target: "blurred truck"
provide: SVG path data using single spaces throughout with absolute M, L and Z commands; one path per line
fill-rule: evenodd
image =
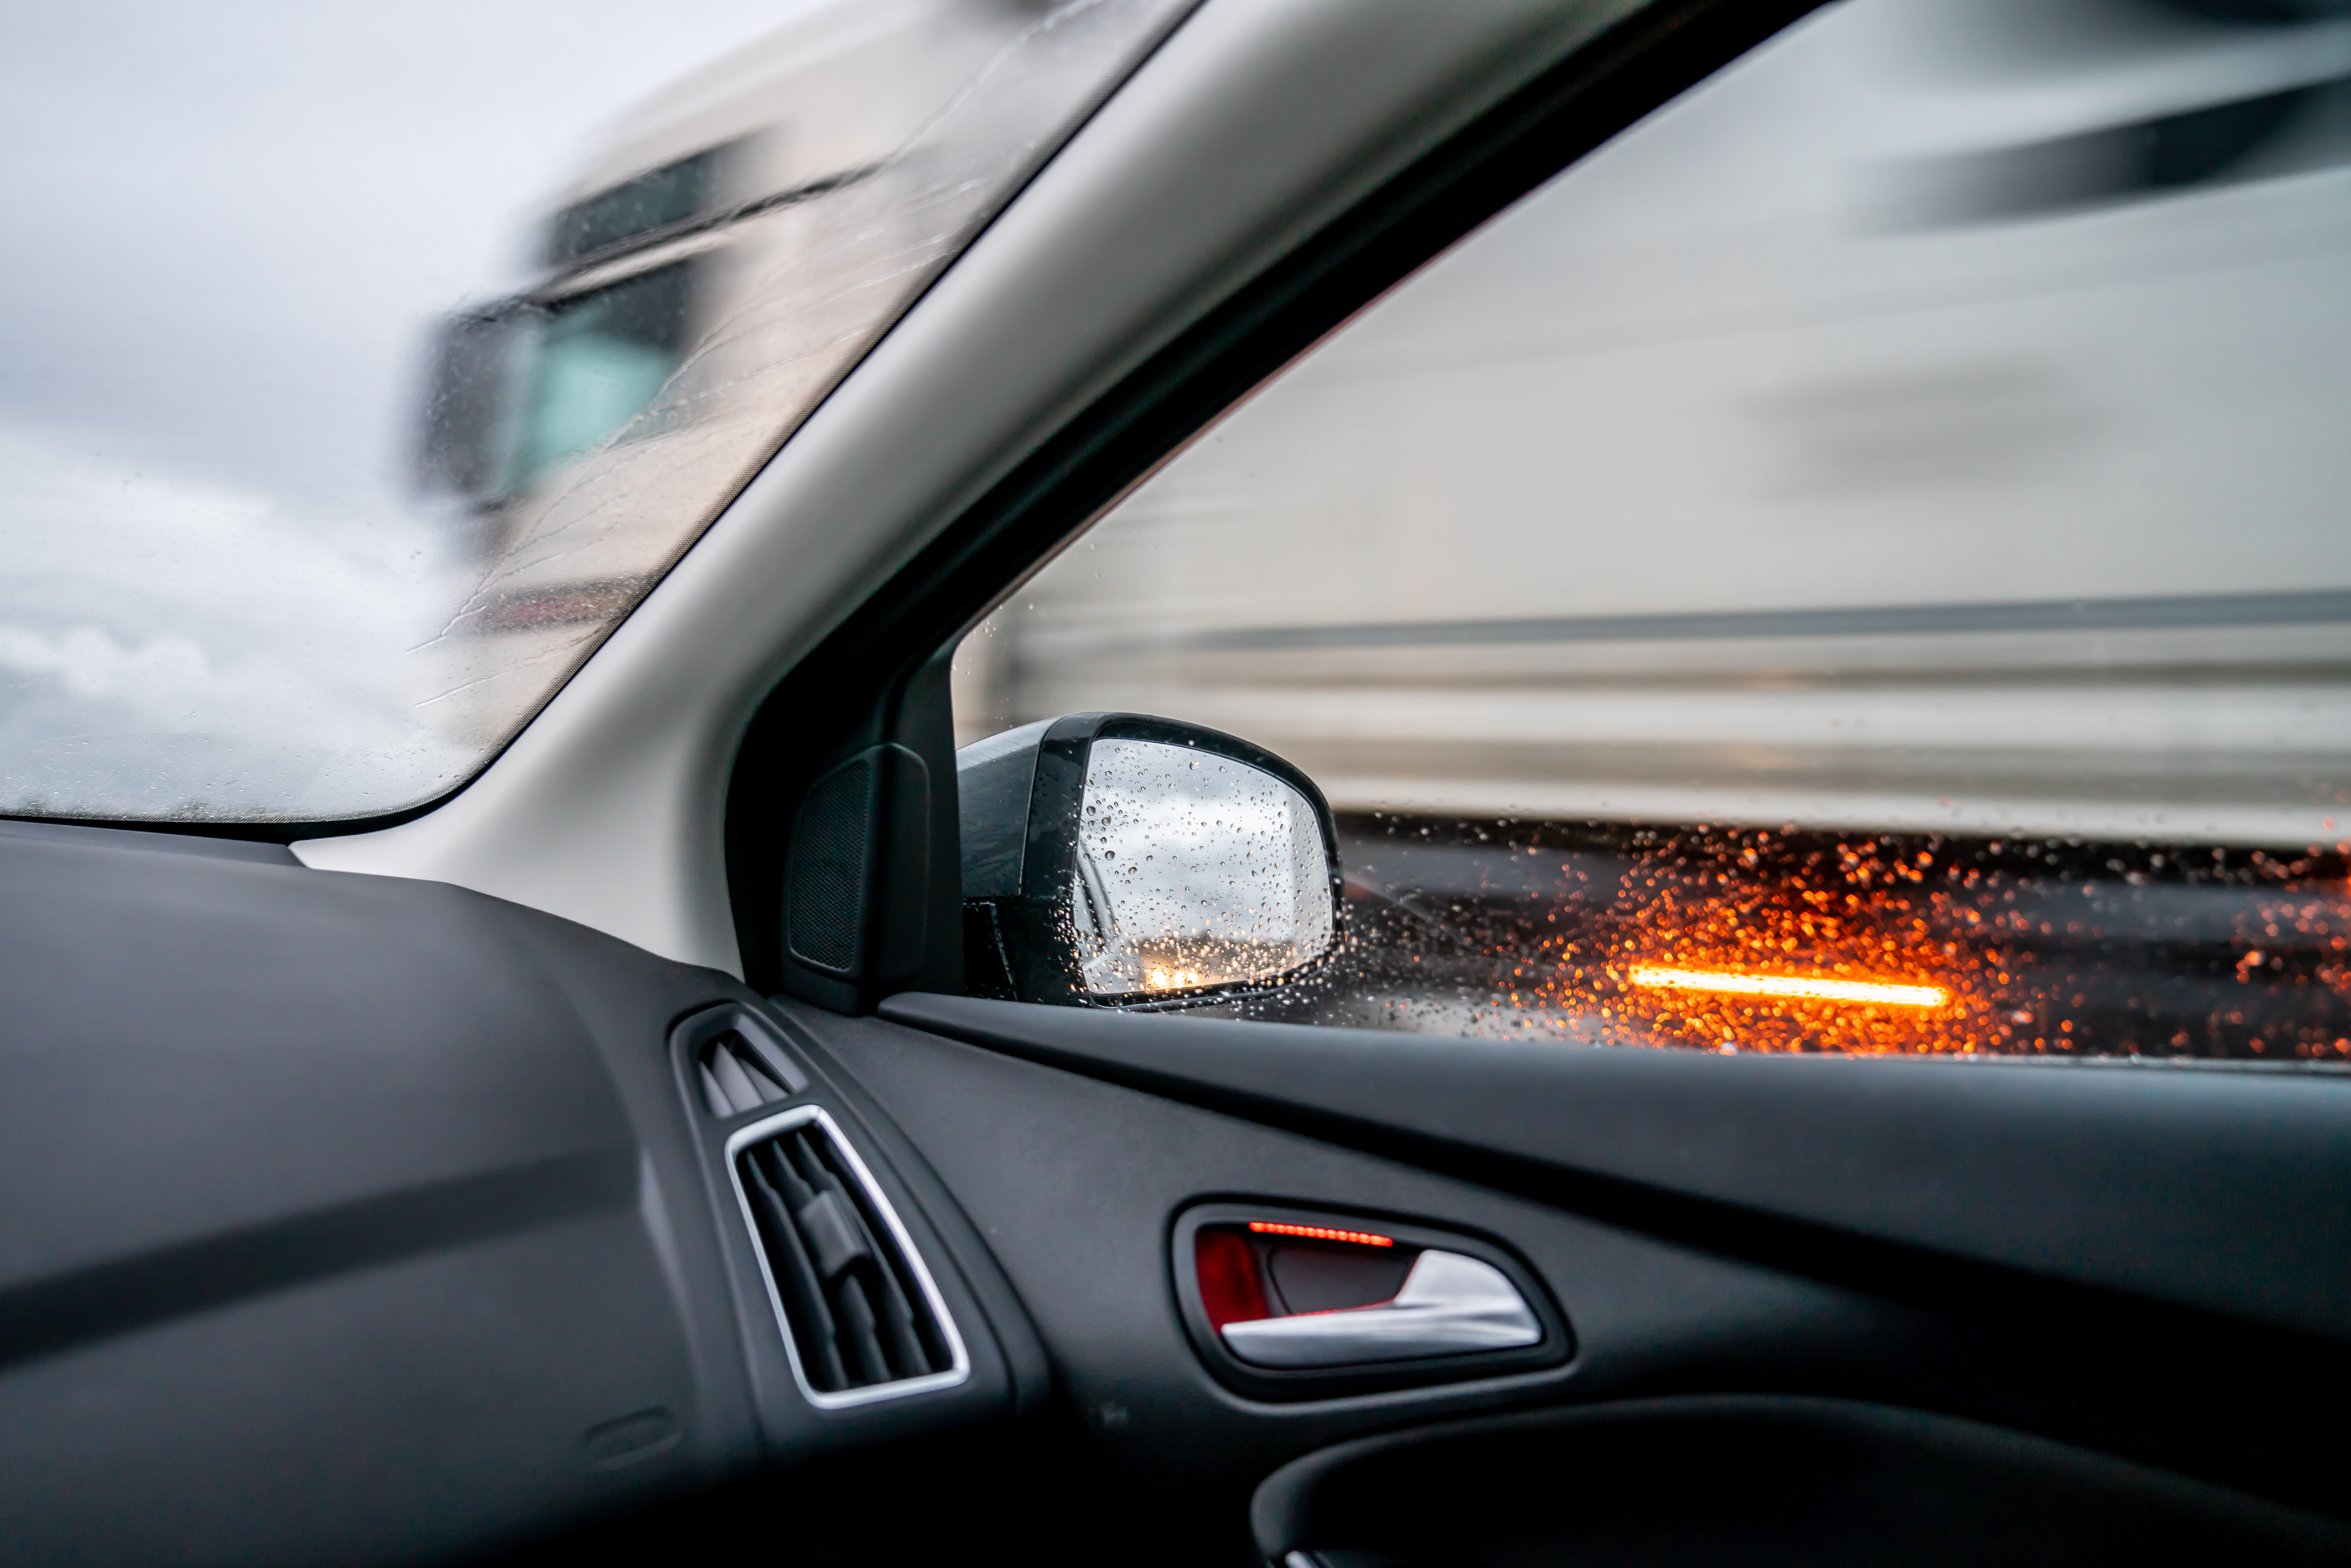
M 1372 307 L 1173 461 L 1020 591 L 962 648 L 959 711 L 971 736 L 1075 708 L 1134 708 L 1218 726 L 1299 761 L 1343 809 L 1428 818 L 1733 823 L 2299 847 L 2334 841 L 2351 809 L 2351 27 L 2339 6 L 2105 0 L 1853 0 L 1820 13 L 1558 177 Z
M 708 65 L 637 106 L 613 124 L 542 228 L 535 279 L 517 294 L 455 313 L 438 333 L 415 454 L 419 486 L 451 515 L 480 579 L 436 642 L 444 727 L 475 743 L 499 738 L 600 639 L 725 506 L 1083 107 L 1120 74 L 1102 56 L 1140 47 L 1179 8 L 1170 0 L 1052 5 L 1041 0 L 859 0 L 829 5 Z

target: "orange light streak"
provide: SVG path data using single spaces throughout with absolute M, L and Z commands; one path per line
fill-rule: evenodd
M 1944 1007 L 1950 999 L 1950 992 L 1942 987 L 1750 974 L 1635 965 L 1627 977 L 1633 985 L 1648 988 L 1924 1008 Z
M 1377 1247 L 1391 1247 L 1395 1245 L 1393 1239 L 1376 1234 L 1276 1222 L 1250 1221 L 1248 1228 L 1254 1232 L 1342 1241 Z

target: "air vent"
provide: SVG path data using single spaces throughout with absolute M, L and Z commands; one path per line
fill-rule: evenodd
M 740 1131 L 728 1141 L 727 1156 L 747 1219 L 758 1244 L 766 1282 L 803 1394 L 820 1407 L 851 1405 L 959 1384 L 968 1372 L 964 1347 L 917 1251 L 864 1167 L 824 1111 L 805 1105 Z
M 737 1030 L 728 1030 L 712 1040 L 698 1052 L 698 1074 L 705 1103 L 713 1116 L 728 1117 L 783 1101 L 805 1087 L 803 1080 L 788 1066 L 761 1052 Z

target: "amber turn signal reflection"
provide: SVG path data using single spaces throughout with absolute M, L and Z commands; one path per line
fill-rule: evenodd
M 1941 987 L 1876 982 L 1858 982 L 1802 977 L 1753 975 L 1733 972 L 1635 966 L 1627 977 L 1633 985 L 1647 988 L 1926 1008 L 1943 1007 L 1950 998 L 1950 993 Z

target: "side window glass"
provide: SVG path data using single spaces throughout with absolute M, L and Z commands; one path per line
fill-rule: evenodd
M 1847 0 L 1689 92 L 1490 222 L 1226 417 L 1036 575 L 964 642 L 956 662 L 959 740 L 1088 708 L 1154 714 L 1228 730 L 1297 763 L 1338 811 L 1347 905 L 1340 955 L 1294 984 L 1217 999 L 1221 1013 L 1425 1031 L 1697 1048 L 2351 1061 L 2351 22 L 2339 6 L 2231 0 Z

